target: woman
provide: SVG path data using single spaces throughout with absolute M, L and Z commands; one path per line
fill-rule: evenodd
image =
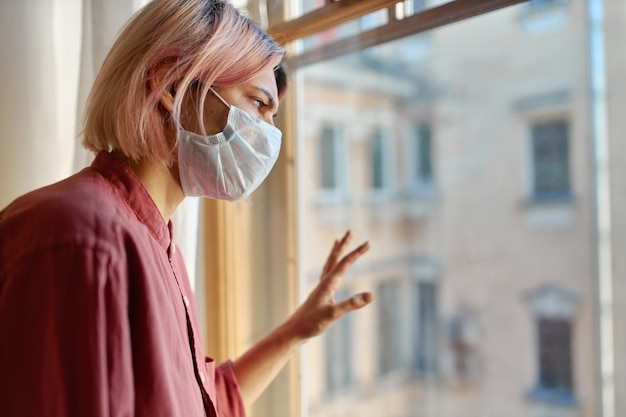
M 342 315 L 372 301 L 368 292 L 335 304 L 332 297 L 344 272 L 370 247 L 366 242 L 342 258 L 350 237 L 349 232 L 333 246 L 318 286 L 300 308 L 285 322 L 238 359 L 216 366 L 204 354 L 191 290 L 181 256 L 172 242 L 171 215 L 187 195 L 234 201 L 248 196 L 267 176 L 279 153 L 281 134 L 272 121 L 286 85 L 281 63 L 285 50 L 226 2 L 207 0 L 154 0 L 131 19 L 110 51 L 97 78 L 86 108 L 84 145 L 96 153 L 94 164 L 68 179 L 20 197 L 0 213 L 0 413 L 4 416 L 244 416 L 246 407 L 257 398 L 300 344 L 321 332 Z

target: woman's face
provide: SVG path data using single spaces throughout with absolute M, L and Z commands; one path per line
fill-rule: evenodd
M 279 104 L 278 94 L 274 71 L 269 70 L 243 84 L 231 87 L 223 87 L 213 86 L 214 90 L 229 104 L 245 111 L 254 117 L 274 125 L 273 119 L 278 110 Z M 203 118 L 206 134 L 210 135 L 223 131 L 227 121 L 229 109 L 215 94 L 209 92 L 206 98 Z M 198 125 L 198 119 L 196 115 L 196 106 L 192 98 L 184 108 L 181 122 L 183 129 L 201 134 L 202 130 Z

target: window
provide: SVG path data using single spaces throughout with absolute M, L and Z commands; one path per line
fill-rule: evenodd
M 320 158 L 321 189 L 336 189 L 339 185 L 337 170 L 337 164 L 339 160 L 337 153 L 337 149 L 336 130 L 327 126 L 323 126 L 320 141 Z
M 538 384 L 541 388 L 552 391 L 559 391 L 565 394 L 571 393 L 573 388 L 571 363 L 572 359 L 571 354 L 571 325 L 567 320 L 544 319 L 540 319 L 537 324 L 539 356 L 539 379 Z
M 393 143 L 381 130 L 376 130 L 372 133 L 371 140 L 371 187 L 377 195 L 383 195 L 387 194 L 391 191 L 392 185 L 393 170 L 394 166 L 392 160 Z
M 533 187 L 532 192 L 532 199 L 537 202 L 550 201 L 566 201 L 571 198 L 570 179 L 569 130 L 568 124 L 564 121 L 555 121 L 535 124 L 532 128 Z
M 617 2 L 607 2 L 606 25 L 589 25 L 586 2 L 568 2 L 566 7 L 547 7 L 531 12 L 527 3 L 492 10 L 506 2 L 429 2 L 428 12 L 395 20 L 388 3 L 388 24 L 357 36 L 337 36 L 302 53 L 294 43 L 288 62 L 295 75 L 281 112 L 290 116 L 278 121 L 286 136 L 276 170 L 253 197 L 254 240 L 245 232 L 234 247 L 239 261 L 242 248 L 253 252 L 252 277 L 237 286 L 251 300 L 262 294 L 266 301 L 249 306 L 254 324 L 223 327 L 244 332 L 233 340 L 251 341 L 279 322 L 297 303 L 298 286 L 295 278 L 304 275 L 309 286 L 332 240 L 349 226 L 361 238 L 371 240 L 374 248 L 345 279 L 360 290 L 377 290 L 380 279 L 422 276 L 416 272 L 400 271 L 416 267 L 406 260 L 428 256 L 441 260 L 441 284 L 434 289 L 439 338 L 436 378 L 422 378 L 417 363 L 428 363 L 428 347 L 419 347 L 420 329 L 420 297 L 381 313 L 381 294 L 372 306 L 355 313 L 352 323 L 352 381 L 349 389 L 327 402 L 325 339 L 307 344 L 302 359 L 308 371 L 301 373 L 296 365 L 284 373 L 261 401 L 264 408 L 250 416 L 370 417 L 389 414 L 439 416 L 502 414 L 563 416 L 600 415 L 612 386 L 621 393 L 623 377 L 615 367 L 615 378 L 600 365 L 613 347 L 598 338 L 608 311 L 623 317 L 625 303 L 600 301 L 593 289 L 608 276 L 597 268 L 600 246 L 624 241 L 621 228 L 609 228 L 616 239 L 597 239 L 595 186 L 598 173 L 593 162 L 593 142 L 598 135 L 592 115 L 598 93 L 590 82 L 589 33 L 601 27 L 611 39 L 613 56 L 619 56 L 625 26 Z M 519 123 L 520 113 L 510 105 L 516 98 L 545 91 L 571 91 L 571 100 L 548 107 L 542 104 L 524 112 L 540 124 L 559 121 L 544 116 L 565 115 L 568 159 L 567 187 L 536 185 L 534 151 L 531 126 Z M 370 199 L 375 183 L 386 186 L 420 172 L 407 165 L 410 149 L 392 141 L 406 138 L 410 120 L 431 122 L 431 174 L 443 197 L 432 202 L 429 216 L 407 216 L 407 210 L 423 202 L 412 199 L 387 200 L 383 206 Z M 344 157 L 352 200 L 348 206 L 329 210 L 350 212 L 337 223 L 320 222 L 315 198 L 322 190 L 317 159 L 322 150 L 305 147 L 320 144 L 321 128 L 335 116 L 345 124 L 350 140 Z M 583 408 L 563 411 L 559 402 L 538 400 L 541 388 L 539 320 L 565 321 L 570 327 L 572 394 L 584 401 Z M 565 190 L 571 195 L 575 186 L 574 219 L 567 228 L 547 230 L 525 227 L 519 195 L 534 199 L 535 193 L 553 196 Z M 530 288 L 541 287 L 548 281 L 575 294 L 584 306 L 573 315 L 562 314 L 562 303 L 525 315 L 518 304 Z M 339 35 L 341 22 L 327 23 L 351 7 L 363 8 L 372 3 L 334 1 L 320 7 L 333 13 L 314 21 L 317 28 L 303 37 L 334 27 Z M 621 178 L 619 151 L 621 120 L 611 117 L 607 126 L 613 179 Z M 473 325 L 462 325 L 453 338 L 458 349 L 452 353 L 449 324 L 466 309 L 474 314 Z M 378 58 L 396 71 L 382 72 L 363 65 L 362 51 L 374 47 Z M 386 139 L 378 158 L 380 168 L 375 177 L 372 138 L 375 127 Z M 612 91 L 619 87 L 619 59 L 607 59 L 607 73 L 615 79 L 606 86 Z M 407 319 L 399 331 L 379 328 L 382 315 Z M 430 46 L 428 55 L 414 56 L 416 40 L 426 35 Z M 378 352 L 395 350 L 403 359 L 383 364 Z M 431 30 L 454 17 L 474 17 L 479 9 L 493 12 Z M 604 104 L 616 115 L 625 101 L 617 95 Z M 372 221 L 373 213 L 393 213 L 389 222 Z M 373 8 L 348 17 L 353 27 Z M 616 221 L 621 218 L 618 199 L 609 210 Z M 385 337 L 398 337 L 400 344 L 379 346 Z M 563 205 L 534 205 L 533 210 L 563 209 Z M 292 21 L 293 31 L 303 31 L 308 21 Z M 614 256 L 608 269 L 622 268 L 623 259 Z M 395 293 L 404 300 L 411 293 L 403 287 Z M 609 189 L 612 194 L 623 188 L 618 180 Z M 619 355 L 624 345 L 616 337 L 614 346 Z M 527 22 L 540 41 L 523 30 Z M 407 380 L 399 378 L 407 368 L 414 377 Z M 466 368 L 474 378 L 457 378 Z M 380 379 L 379 367 L 393 370 Z M 617 400 L 614 415 L 624 415 Z M 241 262 L 232 262 L 235 268 L 248 267 Z M 381 167 L 388 161 L 390 175 Z M 301 287 L 300 294 L 306 294 L 310 286 Z
M 323 198 L 338 200 L 345 198 L 347 191 L 346 147 L 342 127 L 335 125 L 327 124 L 321 127 L 318 150 L 319 152 L 318 158 L 319 186 Z
M 416 127 L 416 142 L 417 140 L 416 158 L 418 162 L 417 166 L 417 170 L 415 173 L 419 183 L 431 183 L 433 178 L 432 157 L 432 152 L 431 133 L 430 126 L 426 124 L 421 124 Z
M 437 295 L 435 283 L 428 283 L 420 282 L 416 284 L 417 301 L 415 305 L 417 309 L 417 337 L 415 363 L 417 369 L 424 374 L 429 374 L 436 373 L 438 369 L 437 358 L 438 345 L 437 341 Z
M 578 297 L 564 290 L 560 286 L 546 284 L 530 294 L 529 298 L 531 310 L 534 316 L 536 332 L 537 360 L 537 378 L 535 387 L 530 391 L 530 398 L 536 401 L 559 405 L 574 406 L 578 404 L 574 390 L 573 365 L 573 320 L 578 310 Z
M 378 356 L 378 368 L 381 375 L 386 374 L 394 370 L 401 369 L 403 365 L 401 348 L 403 344 L 401 338 L 402 331 L 401 310 L 401 288 L 398 280 L 389 280 L 379 285 L 378 290 L 378 311 L 379 315 L 378 320 L 378 345 L 379 349 Z
M 306 353 L 307 388 L 302 394 L 310 417 L 397 415 L 449 416 L 499 414 L 504 410 L 521 415 L 565 415 L 543 411 L 547 402 L 527 393 L 548 392 L 539 388 L 539 355 L 536 319 L 556 319 L 574 323 L 573 316 L 555 317 L 548 310 L 526 317 L 518 304 L 530 287 L 552 281 L 578 289 L 593 286 L 588 273 L 595 260 L 583 243 L 592 224 L 583 222 L 556 231 L 528 226 L 522 221 L 528 210 L 520 210 L 520 195 L 555 193 L 559 188 L 534 187 L 533 127 L 586 118 L 570 100 L 534 100 L 530 109 L 511 105 L 516 99 L 554 91 L 576 92 L 583 73 L 571 76 L 571 62 L 549 59 L 565 40 L 541 46 L 517 30 L 518 18 L 527 5 L 523 4 L 473 20 L 307 65 L 301 71 L 300 101 L 304 135 L 327 124 L 330 110 L 349 128 L 350 146 L 342 163 L 349 165 L 351 202 L 344 207 L 349 214 L 333 224 L 320 221 L 320 207 L 303 205 L 303 239 L 306 244 L 305 265 L 318 265 L 325 242 L 349 227 L 375 245 L 347 281 L 376 292 L 374 304 L 353 316 L 352 381 L 328 402 L 324 402 L 328 374 L 319 376 L 315 369 L 327 366 L 312 346 Z M 428 60 L 404 55 L 401 44 L 411 49 L 424 34 L 433 45 Z M 571 350 L 592 349 L 594 326 L 588 322 L 575 330 L 590 337 L 572 339 Z M 566 127 L 568 151 L 588 145 L 586 136 Z M 576 208 L 591 208 L 593 200 L 588 188 Z M 572 377 L 583 367 L 595 367 L 590 362 L 572 363 Z M 436 188 L 437 198 L 421 198 L 420 192 Z M 538 144 L 538 167 L 548 165 Z M 577 45 L 578 36 L 568 32 L 571 42 Z M 521 113 L 534 124 L 520 123 Z M 317 189 L 303 189 L 304 199 Z M 550 210 L 554 205 L 540 205 L 540 210 Z M 332 215 L 339 217 L 341 211 L 334 206 Z M 405 15 L 402 23 L 418 17 Z M 343 42 L 324 50 L 335 51 Z M 346 375 L 338 368 L 336 379 Z M 520 68 L 503 63 L 519 62 Z M 495 395 L 487 387 L 499 387 Z M 422 13 L 423 19 L 437 8 Z M 594 297 L 585 293 L 585 303 Z M 589 169 L 578 161 L 578 169 Z M 501 53 L 490 54 L 491 46 Z
M 408 174 L 407 183 L 410 193 L 428 193 L 432 192 L 434 179 L 433 154 L 432 147 L 431 129 L 429 124 L 425 122 L 421 122 L 414 125 L 410 131 L 407 153 L 408 159 L 407 164 Z

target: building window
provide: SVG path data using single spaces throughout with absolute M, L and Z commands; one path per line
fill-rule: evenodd
M 337 189 L 339 184 L 337 169 L 337 161 L 338 157 L 337 152 L 337 148 L 336 129 L 325 125 L 322 129 L 320 141 L 320 156 L 321 189 Z
M 435 283 L 428 283 L 420 282 L 416 284 L 417 298 L 416 306 L 417 310 L 417 323 L 418 327 L 416 332 L 417 340 L 415 344 L 416 348 L 415 363 L 416 369 L 423 373 L 431 374 L 437 372 L 437 316 L 437 289 Z
M 322 200 L 342 200 L 346 198 L 347 188 L 346 150 L 345 148 L 346 144 L 343 135 L 343 130 L 340 126 L 332 125 L 325 125 L 321 127 L 318 151 L 319 188 Z
M 372 173 L 373 176 L 372 181 L 372 185 L 374 189 L 383 189 L 385 186 L 385 162 L 383 144 L 383 138 L 381 132 L 375 132 L 372 138 L 372 162 L 373 166 Z
M 532 161 L 533 165 L 532 200 L 537 202 L 550 201 L 567 201 L 571 199 L 569 144 L 569 127 L 565 121 L 555 121 L 535 124 L 532 128 Z
M 371 184 L 372 188 L 376 194 L 384 194 L 390 192 L 392 188 L 393 169 L 394 165 L 392 159 L 392 154 L 393 148 L 391 140 L 384 135 L 383 132 L 377 130 L 372 134 L 371 141 L 371 161 L 372 165 L 371 174 Z
M 434 176 L 431 126 L 427 123 L 417 123 L 411 130 L 407 152 L 408 159 L 407 164 L 408 172 L 408 183 L 409 191 L 415 193 L 423 193 L 428 191 L 432 191 Z
M 547 390 L 560 391 L 564 393 L 570 393 L 573 387 L 572 378 L 571 337 L 571 325 L 569 321 L 556 319 L 540 319 L 537 323 L 539 358 L 539 378 L 538 385 Z
M 351 359 L 353 355 L 353 346 L 352 342 L 353 338 L 352 329 L 352 316 L 346 315 L 333 324 L 327 331 L 324 337 L 326 357 L 325 365 L 326 369 L 326 389 L 327 393 L 332 394 L 343 388 L 350 386 L 353 381 L 353 371 Z M 337 299 L 345 299 L 350 295 L 343 291 L 336 294 Z
M 379 345 L 378 360 L 378 367 L 380 375 L 402 368 L 402 353 L 401 349 L 402 345 L 401 310 L 401 291 L 400 282 L 396 280 L 390 280 L 379 285 L 378 290 L 378 311 L 379 315 L 378 330 L 378 341 Z
M 546 285 L 531 293 L 529 299 L 532 312 L 535 318 L 537 351 L 537 375 L 536 384 L 529 394 L 531 399 L 540 402 L 569 406 L 578 406 L 574 391 L 574 383 L 572 355 L 573 347 L 573 322 L 578 306 L 578 301 L 577 297 L 554 285 Z

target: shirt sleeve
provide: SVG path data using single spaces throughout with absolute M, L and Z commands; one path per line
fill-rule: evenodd
M 233 367 L 232 361 L 226 361 L 215 368 L 216 405 L 219 417 L 246 417 L 245 408 L 239 386 L 237 382 Z
M 0 404 L 3 416 L 94 417 L 113 417 L 134 415 L 133 370 L 127 307 L 127 284 L 113 267 L 112 256 L 103 252 L 71 245 L 36 251 L 20 260 L 12 260 L 10 270 L 0 268 Z

